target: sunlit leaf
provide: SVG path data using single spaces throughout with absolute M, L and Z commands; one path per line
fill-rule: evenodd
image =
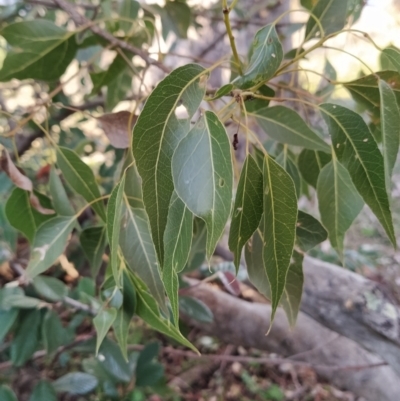
M 261 82 L 267 81 L 272 78 L 282 62 L 283 56 L 283 50 L 274 24 L 270 24 L 258 30 L 252 43 L 252 53 L 249 64 L 245 70 L 242 76 L 238 76 L 232 83 L 241 88 L 246 89 L 256 85 Z
M 93 320 L 93 324 L 96 330 L 97 335 L 96 348 L 96 353 L 97 353 L 105 337 L 115 320 L 117 315 L 117 310 L 114 308 L 110 308 L 106 309 L 101 309 Z
M 229 248 L 234 254 L 234 261 L 237 271 L 239 268 L 241 255 L 243 247 L 250 238 L 259 225 L 263 211 L 263 175 L 252 155 L 248 155 L 243 165 L 241 174 L 237 190 L 229 236 Z
M 360 115 L 348 109 L 338 105 L 330 104 L 323 104 L 321 107 L 322 115 L 326 122 L 332 139 L 332 144 L 339 161 L 346 167 L 357 190 L 380 221 L 392 243 L 396 244 L 390 207 L 385 185 L 384 161 L 376 143 L 366 124 Z
M 296 227 L 296 241 L 301 250 L 306 252 L 313 248 L 320 243 L 326 240 L 328 235 L 327 232 L 320 222 L 312 216 L 304 212 L 299 210 L 298 213 L 298 217 Z
M 172 161 L 173 178 L 176 192 L 191 212 L 205 221 L 207 228 L 207 257 L 210 259 L 221 236 L 231 211 L 233 180 L 232 164 L 230 144 L 225 128 L 214 113 L 207 110 L 188 134 L 179 144 L 174 154 Z
M 204 74 L 204 70 L 200 65 L 189 64 L 175 70 L 160 82 L 149 97 L 138 119 L 133 131 L 133 154 L 137 164 L 138 171 L 143 181 L 143 200 L 149 219 L 153 239 L 159 261 L 163 264 L 163 236 L 167 222 L 167 218 L 171 195 L 174 189 L 171 170 L 171 158 L 180 140 L 186 135 L 190 128 L 190 120 L 197 109 L 204 95 L 205 89 L 204 82 L 200 79 Z M 179 118 L 176 114 L 178 105 L 186 110 L 187 117 Z

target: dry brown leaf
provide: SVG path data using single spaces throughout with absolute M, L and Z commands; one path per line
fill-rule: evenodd
M 14 184 L 18 187 L 22 189 L 30 192 L 30 202 L 33 208 L 37 210 L 39 213 L 46 214 L 55 214 L 54 210 L 45 208 L 41 206 L 39 200 L 33 192 L 33 184 L 31 180 L 13 163 L 7 151 L 3 148 L 0 160 L 0 165 L 1 169 L 5 172 Z
M 132 129 L 135 122 L 136 122 L 137 116 L 132 114 L 127 111 L 121 111 L 116 113 L 111 113 L 105 114 L 97 118 L 100 123 L 101 127 L 105 133 L 109 140 L 112 146 L 116 148 L 124 149 L 129 147 L 130 143 Z

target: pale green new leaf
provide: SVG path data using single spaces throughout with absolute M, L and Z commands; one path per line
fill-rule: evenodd
M 345 234 L 354 220 L 360 212 L 364 204 L 362 199 L 356 190 L 348 172 L 337 159 L 334 159 L 322 169 L 319 176 L 317 184 L 317 191 L 319 207 L 322 223 L 328 232 L 330 241 L 332 245 L 338 252 L 341 258 L 343 257 L 343 243 Z
M 396 70 L 396 71 L 400 73 L 400 50 L 392 46 L 391 46 L 382 50 L 382 57 L 385 57 Z
M 133 132 L 133 154 L 137 164 L 137 168 L 142 180 L 143 200 L 149 219 L 153 239 L 159 261 L 163 265 L 163 237 L 166 225 L 170 201 L 174 188 L 171 169 L 171 159 L 180 140 L 186 135 L 190 128 L 190 121 L 204 96 L 205 88 L 202 77 L 206 71 L 201 66 L 194 64 L 189 64 L 175 70 L 160 82 L 149 97 L 135 125 Z M 182 106 L 186 109 L 187 117 L 181 119 L 174 114 L 178 106 Z
M 75 224 L 75 217 L 60 217 L 55 217 L 42 224 L 39 228 L 34 239 L 30 259 L 26 271 L 26 276 L 28 279 L 32 279 L 45 271 L 55 263 L 59 256 L 63 253 L 66 246 L 68 238 Z
M 191 212 L 205 221 L 207 228 L 207 258 L 210 259 L 218 242 L 222 235 L 231 210 L 233 182 L 232 160 L 229 140 L 225 128 L 214 113 L 210 111 L 206 111 L 185 138 L 179 143 L 172 160 L 172 168 L 175 190 Z
M 67 31 L 48 20 L 40 19 L 35 20 L 23 21 L 7 25 L 0 31 L 0 33 L 14 49 L 8 52 L 0 72 L 0 81 L 7 81 L 13 78 L 20 79 L 20 80 L 29 78 L 47 81 L 54 81 L 60 77 L 73 59 L 78 48 L 73 31 Z
M 342 106 L 326 103 L 321 106 L 322 115 L 326 122 L 332 139 L 332 143 L 336 154 L 339 161 L 346 167 L 357 190 L 371 209 L 381 223 L 391 241 L 395 246 L 396 242 L 388 196 L 386 190 L 385 180 L 384 161 L 376 143 L 366 124 L 360 115 Z
M 310 149 L 329 152 L 329 146 L 312 130 L 308 126 L 296 111 L 290 109 L 284 106 L 275 106 L 257 110 L 253 113 L 248 113 L 248 115 L 256 118 L 259 124 L 269 137 L 281 143 L 285 143 L 291 145 L 299 146 Z
M 234 254 L 234 261 L 237 272 L 239 268 L 241 255 L 243 247 L 250 238 L 259 225 L 263 211 L 263 175 L 252 155 L 248 155 L 243 165 L 241 174 L 238 185 L 229 236 L 229 248 Z
M 170 206 L 166 228 L 164 234 L 164 265 L 162 271 L 162 279 L 164 283 L 165 289 L 170 301 L 175 324 L 178 324 L 179 318 L 179 304 L 178 293 L 179 285 L 177 273 L 183 270 L 187 262 L 191 248 L 193 227 L 193 216 L 181 199 L 177 195 L 175 191 L 171 198 Z
M 297 199 L 294 184 L 291 178 L 285 170 L 270 157 L 265 157 L 264 162 L 264 193 L 263 198 L 264 205 L 263 234 L 264 240 L 263 255 L 264 267 L 267 274 L 271 289 L 271 304 L 272 308 L 271 323 L 272 324 L 276 310 L 278 306 L 286 285 L 286 277 L 289 267 L 295 240 L 295 236 L 297 216 Z
M 99 189 L 93 172 L 88 165 L 86 165 L 74 151 L 63 147 L 57 147 L 57 163 L 62 172 L 65 179 L 72 188 L 88 202 L 92 202 L 101 197 Z M 102 200 L 98 200 L 97 202 L 92 203 L 92 207 L 102 220 L 106 222 L 106 214 L 104 205 Z
M 120 246 L 125 260 L 129 268 L 137 274 L 146 285 L 150 293 L 164 311 L 166 311 L 165 300 L 165 293 L 164 286 L 161 280 L 159 265 L 151 235 L 148 220 L 146 213 L 143 209 L 135 209 L 130 207 L 126 199 L 125 199 L 122 216 L 122 220 L 120 238 Z
M 274 24 L 270 24 L 258 30 L 252 43 L 252 53 L 249 64 L 245 70 L 242 76 L 238 76 L 232 83 L 241 88 L 246 89 L 256 85 L 261 82 L 267 81 L 272 78 L 282 62 L 283 56 L 283 50 Z
M 125 175 L 123 175 L 119 183 L 114 188 L 109 199 L 107 207 L 107 231 L 110 250 L 110 261 L 114 279 L 117 285 L 120 286 L 120 261 L 118 253 L 119 247 L 119 240 L 121 229 L 121 214 L 123 202 L 123 198 L 125 182 Z
M 389 194 L 391 187 L 390 183 L 393 170 L 399 149 L 400 129 L 400 114 L 394 93 L 390 86 L 384 80 L 379 80 L 379 84 L 381 103 L 381 121 L 382 143 L 382 150 L 384 161 L 387 190 Z
M 306 26 L 305 41 L 317 36 L 321 37 L 325 36 L 342 29 L 346 22 L 348 10 L 348 0 L 319 0 L 311 10 L 312 16 L 311 14 Z M 323 32 L 321 32 L 320 25 L 322 25 Z M 320 24 L 318 24 L 316 20 L 318 20 Z
M 96 330 L 97 335 L 96 346 L 96 355 L 104 339 L 110 328 L 114 322 L 117 316 L 117 310 L 114 308 L 110 308 L 106 309 L 101 309 L 93 320 L 93 324 Z
M 53 165 L 50 172 L 49 183 L 49 187 L 53 205 L 54 209 L 59 215 L 64 216 L 73 216 L 75 213 L 72 207 L 60 178 L 59 177 L 56 172 Z

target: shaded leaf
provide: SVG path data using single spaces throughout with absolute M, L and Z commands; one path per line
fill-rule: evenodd
M 265 99 L 255 98 L 251 99 L 251 98 L 246 101 L 245 106 L 248 113 L 252 112 L 256 114 L 257 110 L 265 108 L 269 106 L 270 100 Z M 264 85 L 258 89 L 258 93 L 263 96 L 270 98 L 272 98 L 275 96 L 275 92 L 271 87 Z
M 95 177 L 89 166 L 85 164 L 75 152 L 69 149 L 62 147 L 57 147 L 57 163 L 62 172 L 65 179 L 72 188 L 88 202 L 93 202 L 92 207 L 102 220 L 106 222 L 106 215 L 104 205 L 102 200 L 94 201 L 100 198 L 101 196 Z
M 69 340 L 66 329 L 64 328 L 60 319 L 56 312 L 48 310 L 45 315 L 41 327 L 41 331 L 43 344 L 47 354 L 50 354 L 57 350 L 59 346 L 60 347 L 66 344 Z
M 316 189 L 318 177 L 322 168 L 331 161 L 331 155 L 327 153 L 319 151 L 304 149 L 300 154 L 298 158 L 298 166 L 301 174 L 305 181 Z
M 193 227 L 193 215 L 174 191 L 171 201 L 168 217 L 167 224 L 164 234 L 164 264 L 162 272 L 162 278 L 166 292 L 170 301 L 175 325 L 177 325 L 179 320 L 179 310 L 178 293 L 179 285 L 177 273 L 183 270 L 187 262 L 191 248 Z
M 149 219 L 153 239 L 159 262 L 163 265 L 163 237 L 166 225 L 170 199 L 174 188 L 171 169 L 171 158 L 180 140 L 186 135 L 190 128 L 190 120 L 197 109 L 204 95 L 205 87 L 200 79 L 205 71 L 201 66 L 194 64 L 189 64 L 175 70 L 160 82 L 150 95 L 138 119 L 133 131 L 133 154 L 137 164 L 138 171 L 143 181 L 143 200 Z M 180 119 L 176 116 L 175 111 L 181 101 L 188 114 L 187 118 Z
M 134 20 L 137 18 L 139 10 L 140 10 L 140 5 L 137 1 L 133 0 L 123 0 L 120 5 L 119 14 L 125 18 L 130 18 L 128 19 Z M 129 33 L 132 28 L 133 22 L 134 21 L 122 21 L 122 19 L 119 23 L 119 27 L 126 33 Z
M 232 84 L 228 84 L 224 85 L 217 90 L 214 95 L 207 99 L 208 100 L 216 100 L 224 96 L 230 95 L 234 87 L 234 85 Z
M 328 236 L 327 232 L 320 222 L 312 216 L 304 212 L 299 210 L 298 215 L 296 227 L 296 241 L 301 250 L 306 252 L 313 248 L 320 243 L 326 240 Z
M 159 344 L 155 342 L 147 344 L 141 352 L 137 361 L 136 370 L 136 386 L 155 386 L 160 380 L 164 374 L 164 369 L 162 365 L 158 362 L 154 360 L 157 356 L 159 352 Z
M 174 154 L 172 161 L 173 178 L 176 192 L 191 212 L 205 221 L 207 228 L 207 258 L 210 259 L 218 242 L 222 235 L 231 210 L 233 182 L 232 161 L 229 141 L 225 128 L 213 112 L 206 111 L 189 133 L 179 144 Z
M 295 163 L 291 157 L 290 158 L 289 153 L 286 145 L 284 149 L 275 159 L 275 161 L 282 166 L 292 179 L 295 186 L 296 192 L 297 197 L 300 198 L 301 188 L 301 179 L 299 171 Z
M 1 343 L 15 322 L 17 318 L 18 314 L 18 310 L 16 309 L 11 309 L 7 310 L 0 310 L 0 341 Z
M 294 245 L 295 237 L 295 230 L 297 218 L 297 199 L 294 185 L 292 180 L 285 170 L 269 157 L 265 157 L 264 162 L 264 204 L 263 235 L 264 239 L 263 256 L 264 266 L 267 274 L 271 289 L 271 302 L 272 306 L 271 325 L 285 287 L 286 281 L 286 277 L 289 267 Z
M 357 190 L 371 209 L 381 223 L 394 246 L 396 243 L 388 197 L 385 186 L 385 180 L 384 163 L 383 158 L 374 139 L 362 117 L 356 113 L 341 106 L 330 104 L 323 104 L 321 107 L 323 117 L 327 124 L 331 136 L 334 149 L 338 159 L 347 169 Z
M 96 330 L 97 335 L 96 348 L 96 353 L 97 353 L 105 337 L 115 320 L 117 315 L 117 310 L 114 308 L 107 309 L 101 309 L 93 320 L 93 324 Z
M 72 207 L 60 178 L 56 172 L 53 166 L 50 171 L 49 182 L 49 187 L 55 211 L 61 216 L 73 216 L 75 213 Z
M 200 300 L 196 299 L 192 297 L 184 296 L 179 297 L 179 306 L 182 312 L 189 317 L 200 322 L 209 323 L 213 322 L 214 317 L 212 312 L 206 304 Z
M 243 165 L 238 185 L 234 207 L 234 210 L 229 235 L 229 248 L 234 254 L 234 261 L 237 272 L 239 268 L 241 255 L 243 247 L 250 238 L 259 225 L 263 211 L 263 175 L 252 155 L 248 155 Z
M 18 401 L 13 391 L 8 386 L 4 385 L 0 385 L 0 399 L 3 401 Z
M 55 263 L 59 256 L 63 253 L 67 243 L 68 238 L 75 224 L 75 217 L 63 217 L 55 217 L 40 226 L 33 242 L 30 260 L 26 269 L 26 278 L 31 279 L 45 271 Z
M 96 277 L 98 273 L 102 263 L 102 258 L 105 250 L 106 244 L 106 226 L 101 226 L 99 227 L 91 227 L 87 228 L 81 232 L 80 237 L 80 241 L 82 249 L 85 255 L 89 262 L 92 276 Z
M 399 73 L 400 73 L 400 50 L 394 47 L 394 46 L 390 46 L 382 50 L 382 57 L 385 57 L 393 68 Z
M 187 38 L 187 31 L 190 25 L 191 19 L 191 11 L 189 6 L 185 2 L 177 1 L 172 1 L 168 0 L 163 8 L 159 9 L 162 25 L 162 32 L 164 40 L 166 40 L 168 36 L 169 32 L 174 32 L 178 37 L 183 38 Z
M 84 395 L 89 393 L 95 389 L 98 385 L 98 381 L 96 377 L 92 375 L 86 373 L 80 372 L 71 372 L 59 378 L 53 382 L 53 386 L 57 393 L 64 393 L 80 395 Z
M 40 381 L 35 387 L 29 399 L 29 401 L 57 401 L 57 396 L 55 391 L 53 387 L 50 382 L 44 381 Z
M 124 166 L 125 176 L 125 185 L 124 192 L 130 206 L 134 208 L 144 208 L 143 200 L 142 187 L 142 182 L 141 178 L 138 173 L 135 162 L 134 164 L 132 153 L 128 152 L 125 162 Z
M 196 269 L 200 267 L 203 263 L 206 257 L 207 230 L 204 221 L 195 217 L 193 227 L 193 233 L 192 244 L 187 264 L 184 270 L 187 271 L 191 271 Z
M 317 187 L 317 191 L 319 207 L 322 223 L 328 232 L 330 241 L 333 247 L 338 250 L 340 256 L 343 257 L 343 244 L 344 236 L 354 220 L 360 212 L 363 206 L 363 202 L 355 187 L 347 170 L 337 160 L 333 160 L 322 169 L 318 179 Z
M 33 279 L 33 285 L 37 293 L 46 299 L 55 302 L 60 301 L 66 296 L 68 292 L 67 288 L 63 282 L 53 277 L 47 276 L 38 276 Z

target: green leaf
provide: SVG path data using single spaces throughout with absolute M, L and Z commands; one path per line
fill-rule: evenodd
M 347 170 L 335 159 L 334 159 L 322 169 L 318 179 L 317 187 L 317 191 L 319 207 L 322 223 L 328 232 L 330 241 L 333 247 L 338 250 L 340 257 L 343 257 L 343 244 L 344 236 L 354 220 L 360 212 L 363 206 L 363 202 L 355 187 Z
M 159 10 L 161 19 L 162 27 L 162 32 L 164 40 L 166 40 L 168 36 L 169 32 L 174 32 L 178 38 L 187 38 L 187 31 L 190 25 L 191 19 L 191 9 L 185 2 L 181 1 L 173 1 L 167 0 L 165 6 Z
M 6 215 L 10 225 L 19 231 L 32 243 L 38 228 L 41 224 L 53 218 L 55 215 L 47 215 L 39 213 L 35 208 L 33 208 L 29 200 L 30 197 L 28 192 L 19 188 L 14 188 L 6 204 L 5 209 Z
M 285 143 L 291 145 L 304 147 L 310 149 L 329 152 L 329 146 L 312 130 L 311 130 L 298 113 L 284 106 L 275 106 L 257 110 L 255 113 L 248 113 L 248 115 L 256 118 L 262 129 L 266 132 L 268 136 L 281 143 Z
M 271 288 L 271 302 L 272 306 L 271 325 L 285 287 L 286 281 L 286 277 L 289 267 L 294 245 L 295 237 L 295 230 L 297 218 L 297 199 L 294 184 L 290 177 L 282 167 L 269 157 L 265 157 L 264 162 L 264 230 L 263 234 L 264 240 L 263 255 L 264 265 Z
M 399 149 L 400 117 L 399 107 L 398 107 L 394 93 L 390 86 L 384 81 L 379 79 L 379 84 L 381 103 L 381 120 L 382 142 L 382 148 L 386 178 L 387 191 L 390 193 L 391 185 L 390 183 L 393 170 Z
M 96 277 L 98 273 L 102 263 L 102 258 L 105 251 L 106 243 L 106 226 L 101 226 L 99 227 L 91 227 L 87 228 L 81 232 L 80 236 L 80 240 L 81 246 L 85 255 L 89 262 L 91 271 L 92 277 Z
M 237 273 L 240 265 L 240 260 L 243 247 L 253 234 L 259 225 L 263 211 L 263 175 L 252 155 L 248 155 L 243 165 L 241 174 L 238 185 L 234 207 L 234 210 L 229 235 L 229 248 L 234 254 L 234 261 Z
M 60 301 L 66 296 L 68 292 L 67 288 L 63 282 L 53 277 L 47 276 L 38 276 L 33 279 L 33 285 L 37 293 L 46 299 L 55 302 Z
M 3 385 L 0 385 L 0 399 L 3 401 L 18 401 L 16 397 L 14 392 L 7 386 Z
M 234 87 L 234 85 L 232 84 L 226 84 L 219 88 L 212 97 L 211 97 L 206 100 L 216 100 L 224 96 L 230 95 Z
M 126 272 L 124 272 L 122 283 L 123 287 L 123 300 L 122 307 L 118 310 L 116 318 L 113 324 L 114 333 L 123 355 L 126 361 L 128 360 L 127 351 L 127 338 L 129 330 L 130 323 L 132 319 L 136 309 L 136 292 L 133 286 L 131 281 Z
M 90 75 L 92 80 L 93 86 L 92 90 L 91 95 L 95 95 L 100 91 L 103 86 L 107 86 L 109 88 L 115 84 L 120 75 L 124 72 L 127 67 L 125 59 L 120 55 L 118 54 L 113 60 L 106 71 L 96 72 Z
M 390 46 L 382 50 L 382 57 L 385 57 L 395 69 L 399 74 L 400 72 L 400 50 L 392 46 Z
M 210 259 L 218 242 L 222 235 L 231 210 L 233 182 L 232 162 L 230 144 L 225 128 L 214 113 L 207 110 L 188 134 L 179 144 L 174 154 L 172 161 L 173 178 L 176 192 L 191 212 L 205 221 L 207 228 L 207 258 Z
M 49 382 L 45 381 L 40 381 L 35 387 L 29 399 L 29 401 L 57 401 L 57 396 L 55 391 L 53 387 Z
M 259 109 L 263 109 L 268 107 L 270 103 L 270 100 L 257 98 L 251 98 L 246 101 L 246 109 L 248 113 L 252 113 L 250 112 L 256 113 Z M 258 89 L 258 93 L 266 97 L 271 98 L 275 97 L 275 91 L 271 88 L 268 86 L 264 85 Z
M 115 379 L 119 382 L 123 382 L 127 383 L 132 380 L 132 376 L 130 367 L 128 363 L 124 358 L 121 350 L 116 343 L 107 338 L 105 338 L 103 343 L 100 348 L 99 353 L 98 359 L 101 363 L 101 365 L 111 377 Z
M 203 263 L 206 257 L 207 230 L 204 221 L 198 218 L 194 219 L 192 244 L 187 264 L 184 269 L 186 271 L 191 271 L 196 269 L 200 267 Z
M 75 224 L 75 217 L 63 217 L 55 217 L 40 226 L 33 242 L 30 260 L 26 269 L 26 276 L 28 279 L 32 279 L 45 271 L 55 263 L 58 258 L 64 251 L 70 234 Z
M 7 54 L 0 72 L 0 81 L 7 81 L 13 78 L 22 80 L 28 78 L 47 81 L 54 81 L 62 75 L 74 57 L 77 50 L 77 46 L 73 31 L 68 31 L 47 20 L 39 19 L 35 20 L 18 22 L 5 26 L 0 32 L 10 45 L 15 47 Z
M 320 243 L 326 240 L 328 235 L 327 232 L 320 222 L 312 216 L 304 212 L 299 210 L 296 228 L 296 241 L 298 245 L 302 251 L 306 252 L 313 248 Z
M 137 1 L 133 0 L 123 0 L 120 6 L 119 13 L 122 17 L 127 18 L 134 20 L 138 17 L 138 13 L 140 9 L 140 5 Z M 133 21 L 120 21 L 119 24 L 120 29 L 122 29 L 125 33 L 129 33 L 132 28 L 133 24 Z
M 160 380 L 164 374 L 164 369 L 162 365 L 158 362 L 153 360 L 158 356 L 159 350 L 159 343 L 154 342 L 147 345 L 141 352 L 137 361 L 136 370 L 136 380 L 135 384 L 138 386 L 155 386 Z
M 319 0 L 300 0 L 301 5 L 305 8 L 311 10 Z
M 65 190 L 60 178 L 56 172 L 54 167 L 52 167 L 50 172 L 49 185 L 50 192 L 54 208 L 57 213 L 62 216 L 73 216 L 75 213 L 72 207 Z
M 101 309 L 97 315 L 93 320 L 94 327 L 95 327 L 97 335 L 96 348 L 96 355 L 105 337 L 115 320 L 117 315 L 117 310 L 114 308 L 110 308 L 108 309 Z
M 137 121 L 133 131 L 133 154 L 137 164 L 138 171 L 143 181 L 143 200 L 149 219 L 153 239 L 160 264 L 163 265 L 163 237 L 166 225 L 170 201 L 174 188 L 171 169 L 171 158 L 180 140 L 186 135 L 190 128 L 190 121 L 204 96 L 205 90 L 204 82 L 200 78 L 205 74 L 205 70 L 200 66 L 195 64 L 189 64 L 175 70 L 160 82 L 149 97 Z M 178 119 L 175 112 L 181 101 L 188 114 L 187 118 Z
M 123 255 L 129 268 L 137 274 L 145 283 L 151 294 L 163 310 L 167 311 L 165 304 L 165 292 L 163 284 L 161 280 L 160 272 L 155 250 L 152 240 L 147 215 L 143 209 L 136 209 L 130 208 L 125 199 L 125 204 L 123 209 L 120 239 L 120 244 Z
M 314 6 L 311 11 L 312 15 L 311 14 L 306 26 L 305 39 L 306 41 L 318 36 L 320 37 L 329 35 L 334 32 L 340 31 L 344 27 L 347 18 L 348 0 L 319 0 Z M 323 32 L 321 32 L 320 25 L 322 25 Z M 316 19 L 319 21 L 320 26 L 316 21 Z
M 299 171 L 295 163 L 289 153 L 286 145 L 284 149 L 275 159 L 275 161 L 282 166 L 292 179 L 295 186 L 296 192 L 297 197 L 300 198 L 301 192 L 301 179 Z
M 334 149 L 338 159 L 348 170 L 355 186 L 362 197 L 381 223 L 394 246 L 396 242 L 393 226 L 388 196 L 386 192 L 385 183 L 384 161 L 376 143 L 366 124 L 360 115 L 352 111 L 341 106 L 330 104 L 323 104 L 321 107 L 323 117 L 327 124 L 331 136 Z
M 380 79 L 388 83 L 396 96 L 397 103 L 400 104 L 400 73 L 396 71 L 381 71 L 344 84 L 344 87 L 348 89 L 355 101 L 365 106 L 370 110 L 374 110 L 380 107 L 380 93 L 378 84 Z
M 89 166 L 84 163 L 74 151 L 63 147 L 57 147 L 57 163 L 62 172 L 64 177 L 70 186 L 88 202 L 92 202 L 100 198 L 101 196 L 95 177 Z M 102 220 L 106 222 L 106 215 L 104 205 L 102 200 L 98 200 L 97 202 L 92 203 L 92 207 Z
M 302 267 L 304 255 L 295 251 L 294 250 L 286 279 L 286 283 L 284 292 L 282 296 L 281 303 L 282 307 L 286 313 L 290 326 L 294 328 L 296 321 L 300 306 L 303 288 L 304 276 Z
M 125 172 L 125 185 L 124 192 L 127 199 L 131 207 L 136 208 L 144 208 L 143 200 L 142 187 L 142 181 L 139 175 L 137 170 L 136 165 L 133 161 L 133 157 L 131 152 L 128 152 L 125 162 L 124 166 Z M 127 168 L 126 166 L 131 166 Z
M 124 100 L 132 86 L 132 72 L 126 67 L 121 73 L 117 75 L 113 81 L 107 86 L 106 105 L 106 111 L 112 111 L 117 104 Z
M 200 300 L 196 299 L 192 297 L 184 296 L 179 297 L 179 304 L 180 308 L 184 314 L 193 319 L 201 322 L 208 323 L 212 323 L 214 319 L 213 313 L 205 303 Z
M 119 240 L 121 229 L 121 217 L 125 179 L 125 175 L 123 175 L 121 180 L 114 188 L 109 199 L 107 207 L 107 230 L 110 249 L 110 261 L 113 274 L 117 286 L 120 286 L 120 261 L 118 253 L 119 247 Z
M 136 275 L 132 274 L 130 275 L 137 293 L 137 305 L 136 314 L 154 329 L 172 338 L 180 343 L 196 352 L 198 352 L 196 348 L 185 338 L 182 335 L 178 329 L 167 320 L 160 315 L 159 308 L 152 295 L 148 291 L 143 282 Z
M 48 310 L 45 315 L 42 323 L 41 330 L 43 345 L 48 355 L 56 351 L 60 347 L 66 344 L 69 340 L 66 329 L 63 326 L 60 318 L 57 313 L 51 310 Z
M 283 50 L 274 24 L 269 24 L 259 30 L 256 34 L 252 44 L 252 53 L 249 64 L 245 70 L 243 75 L 236 78 L 232 83 L 241 88 L 242 89 L 247 89 L 260 83 L 265 82 L 272 78 L 282 62 L 283 56 Z
M 171 200 L 166 228 L 164 234 L 164 264 L 162 272 L 162 278 L 166 292 L 170 301 L 175 325 L 177 325 L 179 320 L 179 310 L 178 293 L 179 285 L 177 273 L 183 270 L 187 262 L 190 252 L 192 239 L 193 225 L 193 215 L 174 191 Z
M 0 309 L 4 310 L 8 310 L 12 308 L 30 309 L 34 308 L 38 308 L 43 302 L 37 298 L 30 297 L 26 296 L 24 292 L 21 288 L 17 287 L 5 287 L 2 289 L 0 289 Z
M 11 309 L 7 310 L 0 310 L 0 341 L 1 343 L 15 322 L 17 318 L 18 314 L 18 310 L 16 309 Z
M 331 161 L 331 155 L 327 153 L 319 151 L 304 149 L 300 154 L 298 158 L 298 166 L 301 174 L 305 181 L 316 189 L 318 177 L 322 168 Z
M 95 389 L 98 385 L 98 379 L 94 376 L 86 373 L 80 372 L 71 372 L 61 377 L 53 382 L 53 386 L 57 393 L 66 393 L 80 395 L 84 395 L 89 393 Z
M 11 360 L 14 366 L 20 367 L 28 361 L 36 350 L 39 342 L 39 331 L 41 320 L 41 310 L 30 310 L 20 315 L 20 323 L 15 332 L 13 340 L 11 344 Z

